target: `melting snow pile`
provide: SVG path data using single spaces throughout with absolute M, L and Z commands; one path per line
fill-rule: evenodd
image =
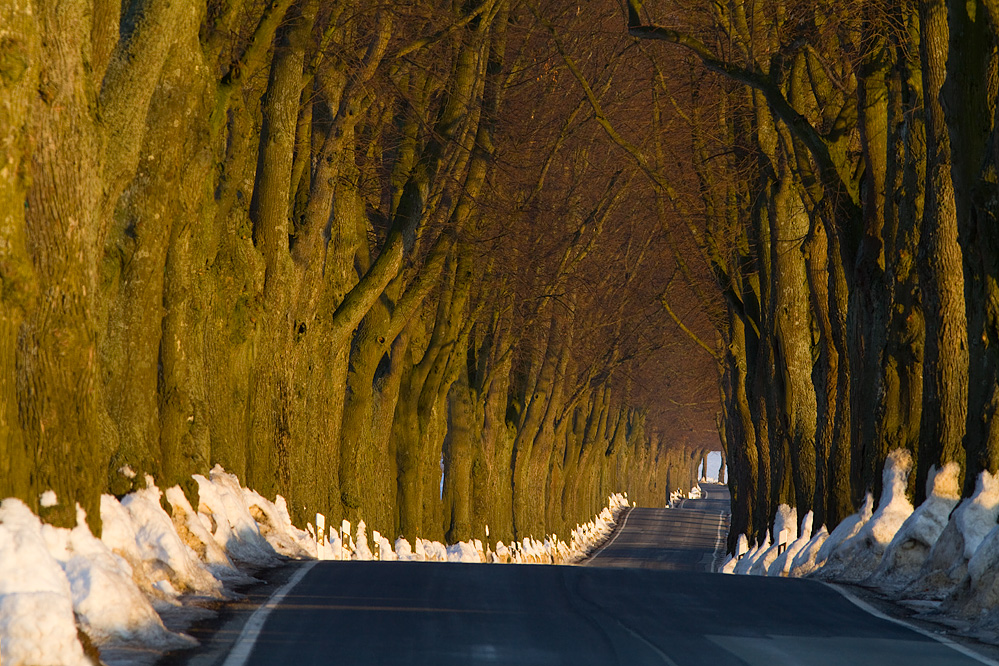
M 900 528 L 913 512 L 913 507 L 906 496 L 907 480 L 912 467 L 912 457 L 908 450 L 898 449 L 889 454 L 883 473 L 883 490 L 878 507 L 871 517 L 860 526 L 857 532 L 828 551 L 828 557 L 822 566 L 824 577 L 856 581 L 863 579 L 870 575 L 878 565 L 884 553 Z
M 9 498 L 0 503 L 0 662 L 7 666 L 89 666 L 78 631 L 100 649 L 139 647 L 163 651 L 196 645 L 194 638 L 166 629 L 158 612 L 178 607 L 191 598 L 232 599 L 228 586 L 254 581 L 241 568 L 274 566 L 284 558 L 472 562 L 565 563 L 577 562 L 609 535 L 621 510 L 629 505 L 625 495 L 611 495 L 608 506 L 593 520 L 575 529 L 568 544 L 551 535 L 543 541 L 527 538 L 508 546 L 499 541 L 494 549 L 478 540 L 450 545 L 419 539 L 413 544 L 400 537 L 394 544 L 374 530 L 370 546 L 365 523 L 360 520 L 352 537 L 349 521 L 328 529 L 321 513 L 303 532 L 292 524 L 285 500 L 279 496 L 272 502 L 241 486 L 237 478 L 216 465 L 207 478 L 197 474 L 198 504 L 196 510 L 179 486 L 162 491 L 148 475 L 145 488 L 118 499 L 108 494 L 101 497 L 102 538 L 92 535 L 79 508 L 76 528 L 68 529 L 44 525 L 21 500 Z M 59 499 L 49 490 L 40 499 L 42 506 L 57 506 Z M 164 511 L 164 499 L 172 511 Z
M 699 499 L 703 497 L 703 491 L 698 484 L 695 484 L 687 494 L 678 489 L 671 492 L 667 503 L 666 508 L 675 508 L 682 504 L 682 500 L 689 499 Z
M 779 506 L 772 531 L 767 533 L 763 543 L 750 547 L 745 534 L 739 537 L 735 555 L 729 558 L 720 570 L 727 573 L 801 577 L 814 576 L 828 580 L 854 582 L 877 588 L 896 598 L 929 602 L 934 611 L 964 618 L 981 628 L 999 625 L 999 504 L 999 478 L 985 471 L 978 476 L 974 495 L 961 500 L 960 467 L 954 462 L 928 471 L 925 500 L 915 510 L 905 494 L 912 468 L 912 458 L 907 450 L 891 451 L 884 465 L 882 494 L 876 508 L 869 492 L 859 511 L 840 522 L 830 534 L 824 525 L 814 532 L 811 512 L 802 519 L 800 535 L 795 534 L 797 521 L 792 508 Z

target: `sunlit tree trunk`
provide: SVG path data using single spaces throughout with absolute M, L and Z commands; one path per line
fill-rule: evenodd
M 918 499 L 930 466 L 953 461 L 964 465 L 963 438 L 967 415 L 968 381 L 968 350 L 962 253 L 958 241 L 958 215 L 952 171 L 953 166 L 950 134 L 942 101 L 949 46 L 949 30 L 946 3 L 942 0 L 928 0 L 920 5 L 921 40 L 920 51 L 922 64 L 927 148 L 927 181 L 919 256 L 920 281 L 926 318 L 926 339 L 923 374 L 924 386 L 916 485 Z

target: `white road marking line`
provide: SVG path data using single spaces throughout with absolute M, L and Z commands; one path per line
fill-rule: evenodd
M 711 573 L 717 572 L 719 560 L 724 553 L 722 535 L 722 530 L 724 523 L 724 512 L 719 512 L 718 519 L 718 524 L 715 547 L 711 564 Z
M 246 663 L 259 636 L 265 622 L 271 611 L 276 608 L 290 590 L 296 586 L 312 568 L 316 565 L 317 561 L 311 561 L 303 566 L 259 608 L 251 616 L 244 626 L 231 651 L 222 666 L 242 666 Z
M 613 534 L 609 540 L 608 540 L 595 551 L 587 557 L 587 563 L 593 559 L 602 551 L 613 543 L 624 528 L 631 513 L 631 509 L 629 509 L 620 525 L 616 527 Z
M 999 662 L 979 654 L 967 647 L 943 635 L 936 634 L 909 623 L 903 620 L 886 615 L 869 604 L 858 598 L 848 591 L 830 583 L 819 581 L 837 592 L 849 601 L 859 608 L 874 616 L 907 628 L 926 637 L 933 639 L 978 662 L 990 666 L 999 666 Z

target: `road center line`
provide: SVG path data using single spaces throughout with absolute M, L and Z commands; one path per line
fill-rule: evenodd
M 243 666 L 247 661 L 258 638 L 266 620 L 271 611 L 276 608 L 290 590 L 296 586 L 317 563 L 317 561 L 311 561 L 304 565 L 280 588 L 261 606 L 251 615 L 222 666 Z
M 719 559 L 723 552 L 722 547 L 722 530 L 724 523 L 724 512 L 719 512 L 718 519 L 718 525 L 714 553 L 711 564 L 711 573 L 717 572 Z

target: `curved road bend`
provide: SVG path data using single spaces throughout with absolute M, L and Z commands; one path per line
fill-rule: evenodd
M 965 666 L 981 662 L 912 630 L 864 612 L 834 590 L 817 582 L 664 570 L 675 567 L 705 567 L 704 554 L 714 547 L 720 500 L 709 490 L 708 499 L 685 502 L 683 509 L 633 510 L 616 539 L 584 567 L 562 566 L 352 562 L 314 562 L 302 578 L 264 618 L 259 614 L 245 626 L 260 625 L 254 641 L 241 637 L 229 655 L 196 653 L 188 664 L 265 665 L 466 665 L 470 664 L 636 666 L 650 665 L 773 666 L 853 666 L 899 664 L 910 666 Z M 648 534 L 656 531 L 687 544 L 659 543 Z

